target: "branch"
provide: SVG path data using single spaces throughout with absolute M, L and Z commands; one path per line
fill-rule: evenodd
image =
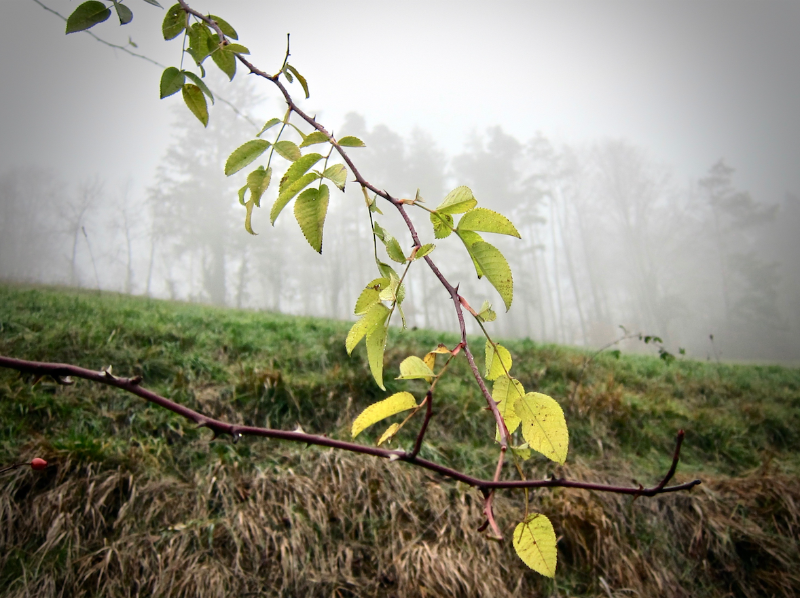
M 494 479 L 486 480 L 474 477 L 459 471 L 418 457 L 414 451 L 388 450 L 338 440 L 318 435 L 251 426 L 241 426 L 214 419 L 141 387 L 141 376 L 129 378 L 114 376 L 109 370 L 97 371 L 66 364 L 29 361 L 0 356 L 0 367 L 40 377 L 48 376 L 60 384 L 72 384 L 71 377 L 84 379 L 124 390 L 195 422 L 200 427 L 210 428 L 215 437 L 224 434 L 230 435 L 235 442 L 242 436 L 257 436 L 291 441 L 312 445 L 323 446 L 388 459 L 392 461 L 400 460 L 477 488 L 488 498 L 492 490 L 500 488 L 519 488 L 564 487 L 649 497 L 664 493 L 687 490 L 702 482 L 698 480 L 667 487 L 666 485 L 675 473 L 684 435 L 683 430 L 679 432 L 671 468 L 659 484 L 650 488 L 639 487 L 635 488 L 582 482 L 553 477 L 543 480 L 499 481 L 499 473 L 502 463 L 502 456 Z

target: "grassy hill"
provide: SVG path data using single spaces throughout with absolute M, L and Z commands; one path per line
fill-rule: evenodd
M 514 370 L 526 389 L 550 394 L 563 405 L 570 430 L 570 455 L 564 468 L 535 458 L 525 464 L 527 477 L 543 477 L 551 473 L 595 481 L 651 485 L 668 469 L 678 428 L 687 432 L 676 480 L 704 479 L 692 492 L 639 500 L 575 490 L 536 491 L 533 505 L 552 519 L 559 541 L 559 569 L 554 583 L 526 569 L 509 544 L 488 542 L 474 530 L 481 523 L 479 492 L 406 465 L 275 441 L 245 438 L 236 444 L 196 429 L 184 419 L 119 391 L 80 381 L 69 387 L 23 379 L 12 371 L 0 371 L 0 465 L 42 456 L 54 465 L 42 474 L 23 467 L 0 478 L 0 595 L 128 596 L 532 596 L 792 596 L 800 594 L 800 370 L 773 366 L 728 365 L 680 360 L 670 364 L 652 357 L 600 355 L 590 366 L 578 391 L 572 396 L 586 354 L 579 350 L 527 341 L 505 341 L 514 358 Z M 349 358 L 343 346 L 349 323 L 84 292 L 0 285 L 0 354 L 31 360 L 66 362 L 98 370 L 111 364 L 118 375 L 143 375 L 145 387 L 211 415 L 232 421 L 346 437 L 352 419 L 368 404 L 400 389 L 422 394 L 422 383 L 389 380 L 385 394 L 372 381 L 362 348 Z M 437 387 L 437 411 L 421 455 L 486 477 L 494 464 L 493 424 L 461 358 Z M 452 335 L 420 330 L 391 334 L 385 371 L 392 375 L 403 357 L 458 342 Z M 494 504 L 507 538 L 521 515 L 522 494 L 503 491 Z M 414 424 L 395 441 L 409 448 L 417 428 Z

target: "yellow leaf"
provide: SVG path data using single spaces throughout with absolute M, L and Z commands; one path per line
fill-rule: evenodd
M 381 436 L 377 443 L 377 446 L 380 446 L 384 443 L 392 439 L 397 432 L 400 428 L 400 423 L 393 423 Z
M 535 450 L 550 459 L 562 464 L 566 461 L 568 451 L 569 437 L 567 426 L 562 409 L 558 403 L 549 396 L 539 393 L 529 393 L 514 402 L 514 410 L 521 420 L 522 432 L 523 437 L 531 449 Z
M 377 384 L 382 390 L 386 390 L 382 380 L 383 370 L 383 361 L 387 338 L 387 327 L 384 322 L 368 331 L 366 337 L 366 343 L 367 355 L 370 369 Z M 380 304 L 386 311 L 388 316 L 389 310 Z
M 519 425 L 521 420 L 514 410 L 514 404 L 517 399 L 522 398 L 525 394 L 524 388 L 518 380 L 510 378 L 506 375 L 502 375 L 495 380 L 492 391 L 492 397 L 497 403 L 498 409 L 502 416 L 508 430 L 509 434 L 514 432 Z M 499 429 L 498 431 L 498 440 L 499 438 Z
M 396 379 L 420 379 L 418 378 L 428 379 L 433 377 L 434 373 L 428 365 L 421 359 L 415 356 L 409 356 L 400 363 L 400 371 L 401 375 Z
M 379 325 L 382 326 L 391 311 L 380 303 L 375 303 L 361 319 L 354 323 L 349 332 L 346 339 L 346 348 L 349 355 L 361 339 Z
M 533 570 L 545 576 L 553 578 L 555 573 L 557 561 L 556 538 L 552 524 L 547 517 L 541 514 L 534 513 L 527 516 L 524 521 L 516 526 L 513 536 L 513 547 L 522 561 Z
M 506 348 L 499 344 L 494 345 L 487 339 L 485 347 L 485 377 L 489 380 L 494 380 L 503 375 L 507 375 L 512 366 L 512 359 L 510 353 Z
M 423 360 L 425 364 L 432 370 L 435 368 L 436 357 L 437 351 L 427 353 Z
M 396 414 L 413 408 L 417 406 L 416 401 L 412 394 L 408 392 L 399 392 L 383 400 L 373 404 L 368 407 L 354 420 L 351 431 L 353 439 L 365 429 L 386 418 Z

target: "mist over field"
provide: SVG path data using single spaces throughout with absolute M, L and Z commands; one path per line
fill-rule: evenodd
M 424 12 L 414 3 L 392 8 L 357 2 L 342 10 L 316 3 L 313 20 L 297 6 L 209 3 L 238 29 L 256 64 L 277 69 L 285 51 L 285 32 L 292 31 L 292 60 L 309 80 L 312 98 L 302 104 L 338 136 L 355 134 L 368 146 L 349 153 L 368 181 L 400 198 L 420 194 L 432 209 L 454 186 L 469 185 L 481 205 L 510 217 L 523 239 L 488 237 L 508 258 L 515 280 L 513 307 L 493 324 L 499 335 L 598 348 L 627 332 L 659 336 L 669 351 L 698 359 L 799 362 L 800 350 L 800 76 L 798 72 L 800 11 L 793 3 L 627 3 L 508 3 L 502 12 L 474 3 L 444 3 Z M 256 238 L 247 234 L 237 195 L 245 174 L 225 178 L 222 166 L 231 151 L 253 136 L 266 119 L 284 114 L 273 86 L 239 75 L 231 86 L 214 71 L 207 77 L 213 90 L 257 123 L 255 127 L 218 101 L 206 131 L 175 97 L 158 101 L 159 67 L 99 44 L 84 34 L 63 36 L 63 22 L 31 1 L 4 6 L 3 43 L 11 46 L 27 39 L 32 52 L 24 59 L 2 65 L 4 107 L 0 128 L 5 141 L 0 166 L 0 279 L 49 283 L 291 313 L 350 319 L 358 293 L 376 274 L 369 218 L 357 185 L 332 193 L 321 257 L 309 247 L 288 209 L 271 228 L 268 215 L 277 192 L 270 188 L 252 217 Z M 501 312 L 502 301 L 488 282 L 479 279 L 460 241 L 434 238 L 426 212 L 411 213 L 424 242 L 436 242 L 432 258 L 475 308 L 486 298 Z M 455 330 L 457 325 L 445 292 L 422 263 L 409 270 L 405 308 L 408 326 Z M 134 23 L 122 29 L 109 20 L 92 32 L 137 51 L 169 66 L 180 59 L 179 44 L 158 41 L 161 11 L 140 2 Z M 409 251 L 412 242 L 388 204 L 377 219 Z M 73 4 L 54 0 L 43 4 L 67 14 Z M 265 12 L 261 30 L 245 15 Z M 623 349 L 650 350 L 635 337 Z

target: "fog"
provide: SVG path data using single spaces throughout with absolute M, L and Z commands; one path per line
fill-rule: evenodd
M 437 243 L 431 257 L 473 306 L 488 298 L 497 308 L 496 334 L 598 348 L 629 331 L 659 336 L 668 350 L 697 359 L 800 362 L 800 76 L 797 71 L 799 10 L 790 3 L 607 4 L 508 3 L 500 15 L 477 4 L 408 5 L 401 9 L 357 3 L 336 9 L 319 3 L 312 21 L 296 5 L 275 8 L 258 34 L 245 14 L 265 10 L 261 2 L 213 7 L 235 25 L 258 65 L 281 59 L 287 30 L 292 32 L 292 60 L 309 80 L 313 97 L 303 104 L 339 135 L 358 135 L 368 146 L 349 152 L 366 179 L 396 196 L 413 197 L 417 189 L 433 208 L 453 186 L 469 185 L 482 206 L 507 214 L 522 234 L 522 240 L 484 235 L 504 252 L 514 273 L 515 295 L 510 313 L 487 281 L 479 279 L 458 239 L 434 240 L 426 212 L 411 210 L 424 242 Z M 243 231 L 244 210 L 236 200 L 244 175 L 226 178 L 221 170 L 228 153 L 258 130 L 219 101 L 205 131 L 176 98 L 154 100 L 160 68 L 102 46 L 84 34 L 63 36 L 63 23 L 31 1 L 4 7 L 4 45 L 18 44 L 19 29 L 35 37 L 29 57 L 4 65 L 3 164 L 0 168 L 0 279 L 51 283 L 232 306 L 348 319 L 361 288 L 377 276 L 363 195 L 354 183 L 331 195 L 321 257 L 309 247 L 287 208 L 272 228 L 268 216 L 276 189 L 270 189 L 252 218 L 256 238 Z M 448 296 L 421 261 L 409 270 L 405 311 L 409 326 L 457 329 Z M 180 51 L 156 40 L 161 12 L 140 2 L 130 32 L 107 23 L 92 31 L 119 44 L 132 34 L 140 52 L 169 65 Z M 283 113 L 273 88 L 240 75 L 231 86 L 212 73 L 211 87 L 259 123 Z M 377 218 L 408 250 L 411 239 L 388 204 Z M 654 350 L 633 338 L 625 350 Z M 67 14 L 72 3 L 43 2 Z M 322 43 L 335 30 L 338 42 Z M 46 74 L 37 64 L 55 65 Z

